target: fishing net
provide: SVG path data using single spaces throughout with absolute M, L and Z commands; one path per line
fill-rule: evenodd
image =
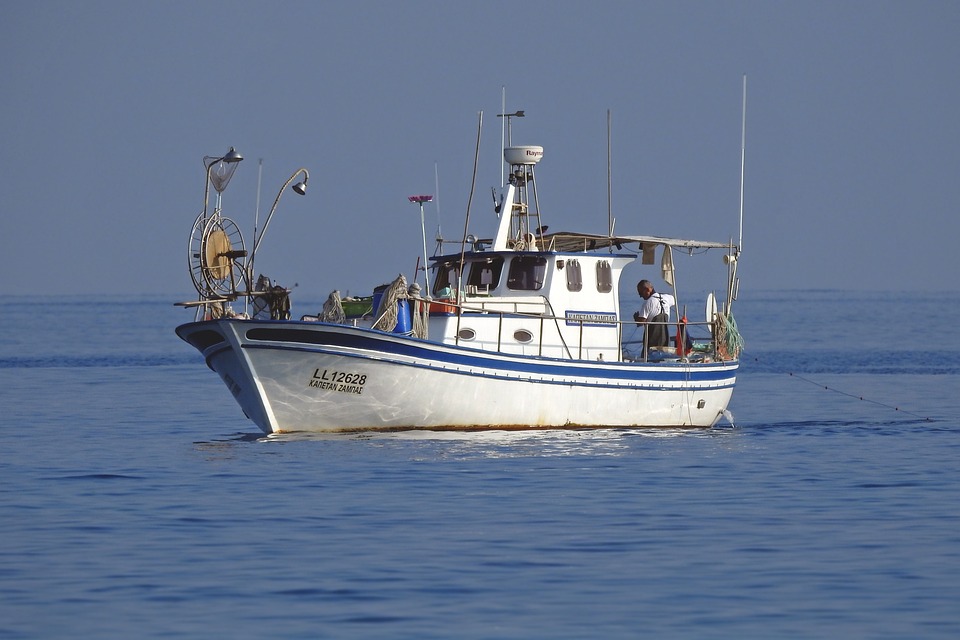
M 717 353 L 723 360 L 736 359 L 739 355 L 744 345 L 742 337 L 738 330 L 736 322 L 731 314 L 718 314 L 717 319 Z

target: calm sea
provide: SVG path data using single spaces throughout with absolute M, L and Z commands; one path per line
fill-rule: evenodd
M 844 291 L 745 292 L 735 312 L 747 346 L 732 409 L 736 422 L 705 431 L 598 431 L 264 438 L 244 417 L 217 376 L 172 331 L 193 317 L 166 298 L 13 297 L 0 324 L 0 638 L 960 638 L 960 340 L 955 327 L 960 294 L 868 295 Z M 295 302 L 294 314 L 316 312 L 321 302 Z

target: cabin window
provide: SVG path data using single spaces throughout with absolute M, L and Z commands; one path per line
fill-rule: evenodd
M 566 277 L 567 289 L 572 292 L 577 292 L 582 290 L 582 276 L 580 262 L 576 259 L 571 259 L 566 262 Z
M 608 260 L 600 260 L 597 264 L 597 290 L 601 293 L 609 293 L 613 289 L 612 278 L 612 269 Z
M 433 282 L 432 292 L 435 297 L 442 298 L 454 298 L 457 286 L 458 274 L 457 264 L 451 263 L 445 263 L 438 266 L 434 283 Z
M 481 261 L 476 261 L 471 263 L 467 284 L 476 287 L 480 291 L 487 292 L 496 288 L 499 283 L 504 261 L 502 257 L 497 257 Z
M 466 341 L 474 340 L 476 336 L 476 331 L 470 328 L 463 328 L 459 330 L 458 335 L 459 339 Z
M 546 270 L 546 258 L 538 256 L 519 256 L 513 258 L 510 264 L 507 283 L 508 288 L 514 290 L 539 290 L 543 287 Z

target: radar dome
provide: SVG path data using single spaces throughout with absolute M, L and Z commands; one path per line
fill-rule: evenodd
M 504 149 L 504 157 L 507 162 L 512 165 L 535 165 L 542 159 L 543 153 L 543 146 L 516 146 Z

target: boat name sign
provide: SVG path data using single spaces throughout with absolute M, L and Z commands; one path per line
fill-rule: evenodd
M 590 311 L 565 311 L 566 325 L 571 326 L 583 324 L 585 326 L 616 326 L 617 318 L 615 313 Z

